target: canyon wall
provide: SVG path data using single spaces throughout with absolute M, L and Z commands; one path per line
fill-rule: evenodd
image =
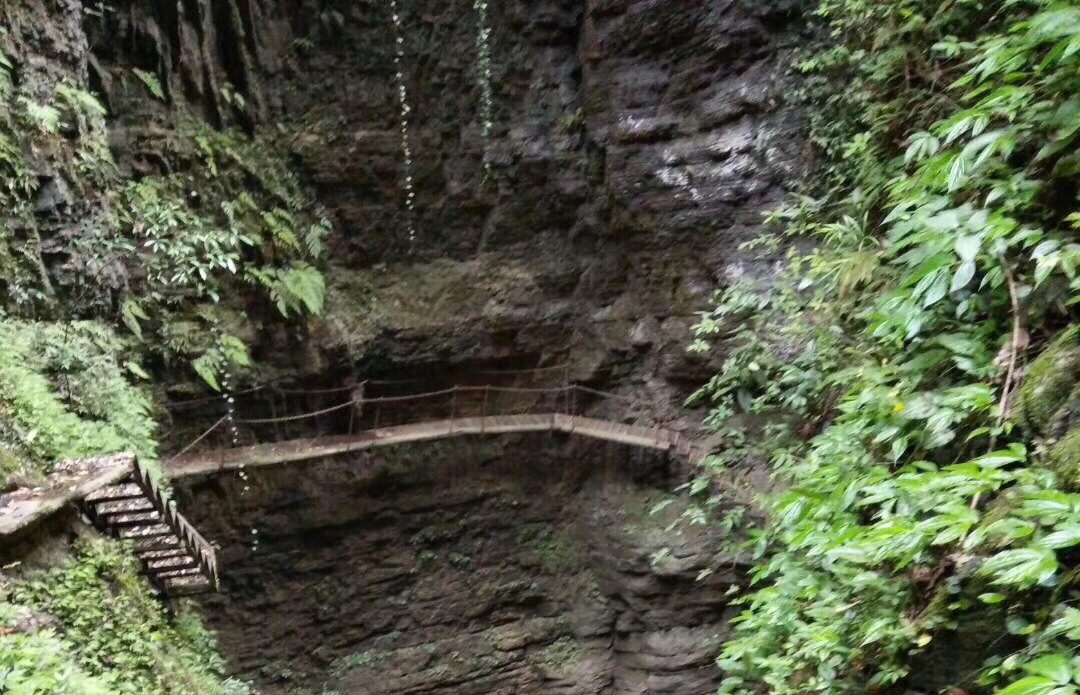
M 222 545 L 223 592 L 200 600 L 203 615 L 217 632 L 234 669 L 269 693 L 328 690 L 355 694 L 452 693 L 700 694 L 714 692 L 720 675 L 711 660 L 735 610 L 726 591 L 737 581 L 740 567 L 722 551 L 723 536 L 712 527 L 680 525 L 678 531 L 666 529 L 686 505 L 671 494 L 671 467 L 665 456 L 618 446 L 595 446 L 556 435 L 460 439 L 320 462 L 251 471 L 246 482 L 230 475 L 182 483 L 182 502 L 199 528 Z M 664 512 L 650 516 L 649 509 L 666 500 Z
M 797 114 L 785 104 L 786 81 L 780 66 L 800 28 L 794 1 L 551 0 L 489 4 L 493 128 L 485 136 L 477 42 L 478 16 L 470 2 L 402 1 L 400 19 L 412 168 L 407 171 L 402 152 L 394 52 L 396 34 L 389 3 L 300 0 L 185 0 L 176 3 L 126 2 L 92 22 L 91 42 L 103 85 L 131 84 L 122 75 L 133 66 L 158 74 L 169 95 L 208 119 L 280 133 L 334 220 L 327 315 L 299 350 L 285 334 L 264 336 L 260 355 L 330 382 L 352 367 L 369 376 L 493 365 L 573 364 L 576 381 L 630 390 L 657 403 L 662 417 L 675 418 L 688 391 L 712 374 L 711 366 L 687 354 L 688 328 L 714 288 L 746 274 L 768 275 L 770 264 L 738 249 L 762 231 L 761 216 L 793 185 L 803 153 Z M 115 87 L 108 98 L 120 153 L 128 166 L 152 166 L 174 112 Z M 415 214 L 406 208 L 405 176 L 415 177 Z

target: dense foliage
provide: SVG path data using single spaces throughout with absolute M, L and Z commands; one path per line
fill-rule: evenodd
M 258 341 L 263 322 L 291 322 L 323 310 L 324 281 L 320 268 L 329 224 L 301 187 L 274 136 L 253 135 L 233 127 L 210 128 L 182 102 L 161 104 L 184 91 L 167 88 L 152 71 L 122 68 L 100 84 L 109 94 L 92 94 L 84 57 L 60 36 L 87 12 L 114 12 L 114 8 L 0 2 L 0 346 L 0 491 L 39 483 L 59 459 L 133 450 L 153 470 L 156 448 L 150 385 L 196 390 L 225 388 L 224 376 L 250 367 L 249 348 Z M 189 612 L 168 616 L 153 596 L 132 553 L 108 541 L 84 541 L 69 559 L 50 549 L 54 569 L 34 573 L 13 562 L 0 575 L 0 692 L 23 695 L 170 695 L 245 695 L 247 685 L 224 679 L 213 641 Z M 105 103 L 145 110 L 154 137 L 111 151 Z M 220 98 L 241 109 L 244 97 L 226 84 Z
M 97 322 L 29 322 L 8 319 L 0 322 L 0 395 L 0 475 L 45 473 L 56 460 L 89 456 L 105 452 L 133 451 L 147 464 L 157 459 L 148 397 L 129 382 L 130 372 L 120 360 L 126 349 L 113 330 Z
M 185 115 L 178 104 L 179 146 L 160 155 L 169 159 L 164 173 L 130 177 L 120 173 L 106 144 L 105 110 L 94 95 L 68 82 L 15 88 L 12 77 L 13 63 L 0 52 L 0 169 L 7 183 L 0 196 L 0 307 L 9 315 L 55 320 L 93 316 L 118 319 L 151 351 L 167 359 L 203 360 L 200 375 L 213 374 L 206 366 L 222 367 L 226 357 L 242 353 L 221 342 L 222 334 L 237 340 L 246 332 L 235 306 L 223 300 L 262 293 L 284 317 L 322 311 L 323 278 L 314 265 L 322 256 L 329 223 L 317 215 L 292 172 L 266 138 L 252 138 L 234 131 L 216 131 Z M 151 74 L 134 75 L 156 95 L 162 91 Z M 52 96 L 43 102 L 37 97 L 44 89 Z
M 152 462 L 154 451 L 149 404 L 137 385 L 167 372 L 171 383 L 222 389 L 222 375 L 250 368 L 249 347 L 257 338 L 261 321 L 291 319 L 322 312 L 325 279 L 319 269 L 330 224 L 306 195 L 273 139 L 229 129 L 215 130 L 188 114 L 183 102 L 169 105 L 175 131 L 155 146 L 154 167 L 118 166 L 107 142 L 107 111 L 76 74 L 49 70 L 29 59 L 35 50 L 25 35 L 9 35 L 2 26 L 15 8 L 0 8 L 0 225 L 0 334 L 11 349 L 0 357 L 0 470 L 5 474 L 42 472 L 57 458 L 130 449 Z M 155 74 L 134 69 L 119 87 L 153 102 L 167 97 Z
M 778 490 L 762 501 L 769 520 L 750 540 L 758 561 L 735 629 L 720 655 L 726 693 L 863 693 L 898 686 L 954 629 L 982 661 L 967 674 L 963 656 L 954 654 L 950 686 L 991 688 L 1005 695 L 1080 693 L 1077 547 L 1080 543 L 1076 433 L 1080 410 L 1080 334 L 1076 329 L 1080 215 L 1076 207 L 1080 116 L 1080 6 L 1053 0 L 1012 0 L 995 4 L 966 0 L 821 0 L 817 12 L 825 28 L 821 46 L 798 60 L 813 141 L 824 160 L 804 193 L 770 217 L 791 238 L 815 240 L 813 252 L 789 251 L 787 269 L 771 283 L 741 282 L 727 289 L 697 327 L 696 351 L 720 336 L 727 351 L 723 371 L 698 394 L 714 404 L 709 421 L 729 447 L 706 463 L 716 473 L 732 462 L 765 455 L 773 462 Z M 775 253 L 785 235 L 759 242 Z
M 135 556 L 110 540 L 81 541 L 71 562 L 16 582 L 0 583 L 0 692 L 22 695 L 245 695 L 250 692 L 246 685 L 233 680 L 222 680 L 223 661 L 217 656 L 214 638 L 204 630 L 195 614 L 183 610 L 171 621 L 150 593 Z M 36 623 L 36 629 L 26 630 L 25 625 Z

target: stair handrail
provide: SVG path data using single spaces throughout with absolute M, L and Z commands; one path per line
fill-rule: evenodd
M 150 500 L 164 522 L 177 537 L 191 557 L 196 561 L 200 570 L 216 591 L 219 587 L 216 554 L 212 546 L 178 511 L 174 500 L 166 498 L 158 485 L 150 475 L 148 470 L 141 462 L 135 461 L 133 473 L 135 481 Z

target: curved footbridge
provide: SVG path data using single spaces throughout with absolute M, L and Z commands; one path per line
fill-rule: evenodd
M 243 420 L 235 417 L 232 397 L 221 397 L 228 406 L 226 415 L 164 465 L 167 478 L 177 478 L 316 459 L 381 447 L 464 436 L 540 432 L 555 432 L 666 452 L 690 464 L 697 464 L 708 452 L 694 438 L 671 429 L 618 422 L 579 413 L 604 411 L 601 401 L 618 401 L 617 412 L 648 412 L 652 408 L 638 400 L 573 384 L 550 388 L 459 386 L 432 392 L 374 398 L 364 396 L 363 384 L 329 391 L 348 391 L 347 401 L 312 412 L 279 417 Z M 166 595 L 185 595 L 218 589 L 218 572 L 214 548 L 186 520 L 134 456 L 124 454 L 59 464 L 49 486 L 0 496 L 0 545 L 40 520 L 74 503 L 103 531 L 132 542 L 147 575 Z M 339 417 L 348 414 L 349 434 L 197 451 L 211 442 L 210 435 L 225 427 L 231 430 L 229 440 L 236 442 L 238 424 L 257 426 L 319 418 L 332 413 Z
M 556 432 L 668 452 L 692 464 L 698 462 L 706 452 L 692 440 L 681 433 L 665 429 L 624 424 L 584 416 L 561 413 L 543 413 L 518 415 L 490 415 L 471 417 L 458 417 L 370 429 L 353 435 L 303 439 L 235 448 L 178 457 L 169 462 L 166 469 L 170 478 L 208 474 L 250 467 L 266 466 L 321 458 L 381 447 L 470 435 L 489 435 L 513 433 Z

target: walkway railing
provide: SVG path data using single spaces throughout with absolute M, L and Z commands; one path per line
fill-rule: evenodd
M 551 387 L 529 387 L 490 385 L 459 385 L 431 391 L 398 395 L 371 396 L 366 393 L 371 384 L 381 385 L 389 382 L 361 382 L 353 386 L 304 392 L 309 393 L 329 394 L 348 391 L 348 397 L 339 402 L 306 412 L 262 417 L 241 417 L 242 413 L 224 415 L 173 456 L 179 458 L 193 451 L 220 430 L 237 426 L 255 428 L 308 421 L 314 425 L 327 418 L 333 418 L 337 432 L 353 433 L 427 421 L 500 415 L 549 414 L 578 415 L 590 410 L 599 412 L 602 419 L 624 422 L 632 418 L 638 425 L 642 420 L 655 421 L 649 415 L 654 409 L 652 404 L 639 399 L 603 391 L 579 384 L 568 384 Z M 618 409 L 609 412 L 599 407 L 604 402 L 618 403 Z
M 348 434 L 293 440 L 190 454 L 190 446 L 166 464 L 167 472 L 173 477 L 318 458 L 382 446 L 472 434 L 555 431 L 667 451 L 695 463 L 705 453 L 692 438 L 669 428 L 625 422 L 628 409 L 650 410 L 642 401 L 576 384 L 558 387 L 536 388 L 485 385 L 463 386 L 398 396 L 364 397 L 359 386 L 349 400 L 310 412 L 270 418 L 234 419 L 237 424 L 259 425 L 316 418 L 333 413 L 348 413 Z M 605 417 L 602 411 L 591 417 L 578 414 L 584 410 L 601 411 L 603 401 L 618 402 L 618 416 Z

